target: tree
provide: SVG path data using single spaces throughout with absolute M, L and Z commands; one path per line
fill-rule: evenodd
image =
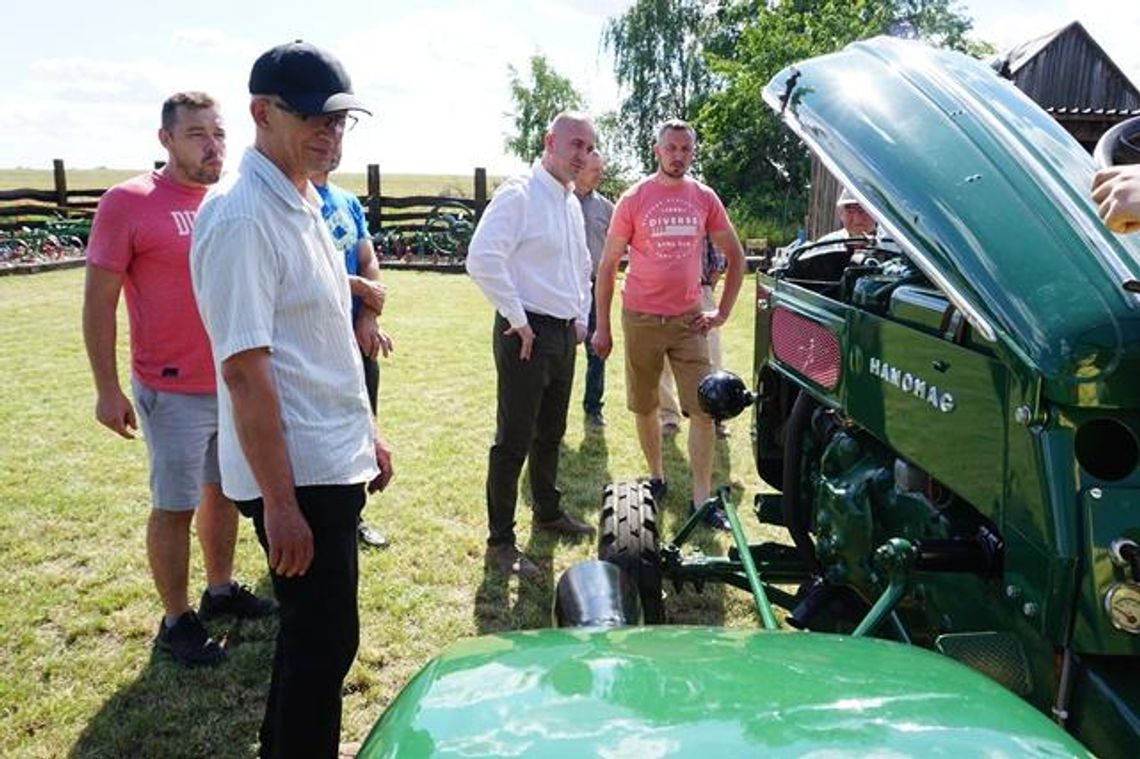
M 979 53 L 987 48 L 966 38 L 972 23 L 955 10 L 952 0 L 782 0 L 778 3 L 737 2 L 721 8 L 717 33 L 707 35 L 707 64 L 719 86 L 703 102 L 694 122 L 701 139 L 701 165 L 705 180 L 715 187 L 737 216 L 773 221 L 792 230 L 803 217 L 807 204 L 810 167 L 807 150 L 764 104 L 761 95 L 763 87 L 779 70 L 796 61 L 837 50 L 852 41 L 894 31 L 935 44 Z
M 699 136 L 698 164 L 703 177 L 721 193 L 737 218 L 763 219 L 794 228 L 806 209 L 810 166 L 806 150 L 764 105 L 760 92 L 772 76 L 795 61 L 836 50 L 857 39 L 886 34 L 922 39 L 930 44 L 957 49 L 978 56 L 993 52 L 993 47 L 967 38 L 973 23 L 958 8 L 955 0 L 637 0 L 625 13 L 608 21 L 601 42 L 614 53 L 614 73 L 626 96 L 619 109 L 617 134 L 608 141 L 607 151 L 636 155 L 644 170 L 653 171 L 652 147 L 655 126 L 666 117 L 681 117 L 693 122 Z
M 617 149 L 637 156 L 645 171 L 652 170 L 654 164 L 652 152 L 656 126 L 665 119 L 673 117 L 688 119 L 693 117 L 708 94 L 711 82 L 702 44 L 712 4 L 703 0 L 638 0 L 625 13 L 608 21 L 603 33 L 603 45 L 613 52 L 615 77 L 620 87 L 629 91 L 619 110 L 621 143 Z
M 578 110 L 583 107 L 584 99 L 569 80 L 556 72 L 543 55 L 535 55 L 530 58 L 530 81 L 524 82 L 514 65 L 508 65 L 511 93 L 515 108 L 512 117 L 516 133 L 507 137 L 506 149 L 528 163 L 542 155 L 544 136 L 550 123 L 557 114 L 565 110 Z
M 604 166 L 602 178 L 598 188 L 599 193 L 612 200 L 616 200 L 632 183 L 634 178 L 638 172 L 634 165 L 635 158 L 627 148 L 627 141 L 623 140 L 620 116 L 617 111 L 607 111 L 595 117 L 594 123 L 598 133 L 598 149 L 604 160 Z

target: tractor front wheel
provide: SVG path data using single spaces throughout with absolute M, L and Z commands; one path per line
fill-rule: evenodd
M 598 558 L 616 565 L 623 570 L 638 590 L 645 624 L 656 624 L 664 621 L 662 598 L 662 576 L 656 508 L 648 483 L 634 482 L 617 482 L 606 486 L 602 506 Z

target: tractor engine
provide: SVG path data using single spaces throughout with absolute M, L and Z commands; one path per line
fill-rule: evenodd
M 904 538 L 918 549 L 913 569 L 919 573 L 973 575 L 979 580 L 1000 576 L 1002 543 L 993 525 L 980 513 L 917 466 L 903 458 L 833 410 L 820 407 L 811 412 L 803 444 L 798 486 L 785 490 L 784 519 L 802 555 L 817 565 L 822 580 L 804 593 L 804 600 L 792 614 L 793 625 L 814 629 L 843 630 L 860 617 L 885 588 L 889 578 L 883 568 L 875 564 L 875 551 L 893 538 Z M 923 592 L 909 594 L 898 607 L 912 633 L 923 637 L 945 631 L 943 619 L 926 615 Z

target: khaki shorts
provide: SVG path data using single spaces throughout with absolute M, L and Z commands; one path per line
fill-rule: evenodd
M 697 312 L 675 316 L 659 316 L 622 309 L 622 318 L 626 363 L 627 408 L 637 414 L 647 414 L 656 411 L 659 405 L 659 384 L 664 365 L 664 357 L 668 356 L 677 381 L 678 392 L 682 413 L 687 417 L 709 418 L 699 407 L 697 392 L 698 383 L 713 370 L 709 355 L 707 338 L 698 331 L 690 329 L 689 325 Z

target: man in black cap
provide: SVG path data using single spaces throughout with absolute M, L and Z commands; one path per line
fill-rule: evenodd
M 342 685 L 358 646 L 356 523 L 368 492 L 384 489 L 392 474 L 390 450 L 370 415 L 360 358 L 350 321 L 350 293 L 343 263 L 323 225 L 320 198 L 309 180 L 340 150 L 343 134 L 356 119 L 350 111 L 367 111 L 354 95 L 348 75 L 333 55 L 299 40 L 273 48 L 255 61 L 249 82 L 256 137 L 235 173 L 225 178 L 203 202 L 196 221 L 191 257 L 194 291 L 211 343 L 219 378 L 219 453 L 223 490 L 253 522 L 267 558 L 280 608 L 280 623 L 269 695 L 260 734 L 262 757 L 335 757 L 339 742 Z

